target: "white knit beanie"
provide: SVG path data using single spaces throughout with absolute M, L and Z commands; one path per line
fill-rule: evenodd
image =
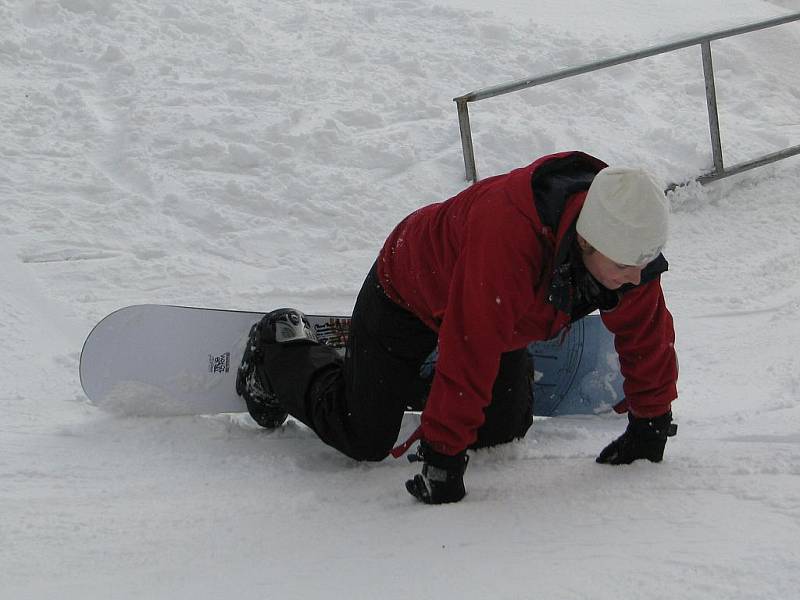
M 658 256 L 666 243 L 668 234 L 668 204 L 664 193 L 651 176 L 641 168 L 609 167 L 600 171 L 594 179 L 587 193 L 584 205 L 577 221 L 577 232 L 598 251 L 619 264 L 640 266 L 648 263 Z

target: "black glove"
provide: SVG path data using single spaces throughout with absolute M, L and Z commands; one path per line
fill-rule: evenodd
M 615 465 L 631 463 L 635 460 L 645 458 L 653 462 L 658 462 L 662 460 L 667 438 L 676 435 L 678 425 L 672 424 L 672 412 L 667 413 L 658 417 L 648 418 L 638 418 L 628 412 L 629 423 L 627 429 L 621 436 L 607 446 L 596 459 L 596 462 Z
M 415 497 L 422 502 L 428 504 L 435 504 L 450 503 L 459 501 L 466 495 L 463 477 L 468 461 L 468 457 L 465 450 L 454 456 L 445 455 L 434 451 L 425 441 L 421 441 L 417 453 L 407 456 L 410 462 L 423 461 L 422 472 L 406 482 L 406 489 Z

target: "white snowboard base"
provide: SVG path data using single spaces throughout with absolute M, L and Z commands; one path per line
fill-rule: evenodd
M 96 405 L 116 413 L 147 416 L 204 414 L 246 411 L 245 403 L 235 392 L 236 371 L 241 361 L 250 327 L 264 317 L 262 313 L 220 310 L 162 305 L 137 305 L 120 309 L 100 321 L 87 338 L 81 355 L 80 368 L 81 383 L 88 398 Z M 308 316 L 319 336 L 336 346 L 343 347 L 350 317 L 327 317 Z

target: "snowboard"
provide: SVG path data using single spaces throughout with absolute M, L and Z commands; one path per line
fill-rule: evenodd
M 80 358 L 80 380 L 86 396 L 96 405 L 116 413 L 145 416 L 170 416 L 246 412 L 245 402 L 235 392 L 235 379 L 251 326 L 263 317 L 264 313 L 167 305 L 147 304 L 124 307 L 108 315 L 95 326 L 85 341 Z M 527 348 L 533 359 L 534 414 L 538 416 L 554 416 L 604 413 L 623 399 L 622 379 L 612 337 L 596 313 L 574 323 L 567 334 L 549 341 L 533 343 Z M 307 315 L 320 341 L 344 353 L 350 324 L 350 316 Z M 421 376 L 432 376 L 436 358 L 435 351 L 421 369 Z

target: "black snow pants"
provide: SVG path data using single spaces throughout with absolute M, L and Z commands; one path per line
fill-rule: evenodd
M 414 315 L 388 298 L 379 282 L 374 264 L 362 287 L 355 304 L 344 362 L 333 349 L 323 345 L 288 346 L 275 355 L 266 366 L 270 373 L 282 373 L 272 381 L 282 405 L 293 416 L 311 428 L 324 442 L 356 460 L 379 461 L 386 457 L 396 442 L 404 412 L 408 409 L 421 410 L 431 382 L 420 375 L 421 367 L 436 347 L 438 335 Z M 523 437 L 532 423 L 533 413 L 530 358 L 525 348 L 502 355 L 491 404 L 484 409 L 485 421 L 479 431 L 473 448 L 491 446 Z

